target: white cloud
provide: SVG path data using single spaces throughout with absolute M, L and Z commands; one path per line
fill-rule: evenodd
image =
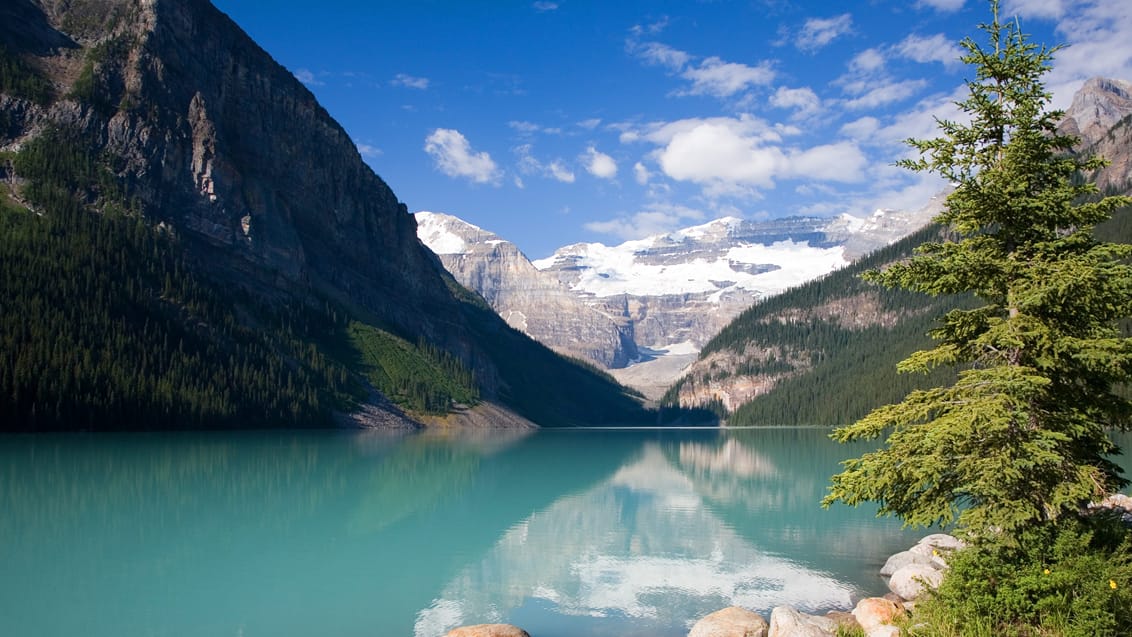
M 882 52 L 875 48 L 869 48 L 859 53 L 853 57 L 849 64 L 849 69 L 851 73 L 862 74 L 872 73 L 882 70 L 886 63 L 886 58 Z
M 356 146 L 360 154 L 364 157 L 376 157 L 382 154 L 382 150 L 376 146 L 363 143 L 355 143 Z
M 647 42 L 639 43 L 635 41 L 628 41 L 627 48 L 648 64 L 663 66 L 675 71 L 680 71 L 690 62 L 691 58 L 690 54 L 658 42 Z
M 430 79 L 422 77 L 416 77 L 402 73 L 398 73 L 391 81 L 391 85 L 422 90 L 426 90 L 430 84 Z
M 636 162 L 633 167 L 636 182 L 641 185 L 645 185 L 649 182 L 650 174 L 647 168 L 640 162 Z
M 584 129 L 588 130 L 592 130 L 596 128 L 600 125 L 602 120 L 599 118 L 591 118 L 577 122 L 577 126 Z
M 1004 18 L 1018 17 L 1024 19 L 1030 18 L 1039 19 L 1060 19 L 1066 14 L 1066 0 L 1007 0 L 1002 8 L 1000 16 Z
M 794 118 L 805 118 L 813 115 L 821 111 L 821 100 L 810 87 L 794 88 L 788 88 L 781 85 L 769 99 L 771 105 L 778 108 L 794 110 Z
M 691 83 L 690 87 L 676 92 L 677 95 L 708 95 L 720 98 L 728 98 L 756 86 L 768 85 L 775 79 L 776 73 L 771 62 L 764 61 L 755 66 L 726 61 L 716 56 L 708 57 L 694 65 L 695 56 L 656 41 L 640 42 L 631 38 L 626 43 L 626 49 L 647 64 L 665 67 Z
M 914 95 L 928 83 L 924 80 L 905 80 L 903 81 L 886 81 L 874 86 L 864 93 L 857 97 L 844 102 L 845 107 L 851 110 L 873 108 L 906 99 Z
M 840 128 L 839 133 L 851 139 L 859 141 L 867 141 L 873 136 L 880 127 L 880 123 L 877 118 L 869 116 L 865 116 L 851 122 L 846 123 Z
M 867 160 L 854 141 L 843 141 L 807 148 L 784 147 L 776 131 L 763 121 L 748 117 L 680 120 L 656 129 L 645 137 L 663 146 L 653 153 L 662 171 L 672 179 L 700 184 L 708 196 L 753 196 L 752 188 L 772 189 L 777 179 L 812 179 L 822 181 L 855 182 L 861 180 Z
M 467 139 L 458 130 L 437 128 L 426 139 L 424 149 L 434 160 L 440 171 L 451 177 L 467 178 L 476 183 L 499 183 L 501 172 L 488 153 L 473 151 Z
M 522 135 L 528 135 L 541 131 L 541 127 L 537 124 L 526 121 L 509 121 L 507 125 Z
M 624 240 L 640 239 L 648 236 L 666 233 L 682 227 L 688 220 L 697 221 L 704 219 L 704 213 L 698 210 L 678 205 L 660 203 L 650 205 L 644 210 L 629 216 L 623 216 L 611 220 L 590 222 L 583 224 L 586 229 L 595 232 L 616 236 Z
M 922 7 L 928 7 L 937 11 L 948 13 L 957 11 L 963 7 L 965 0 L 918 0 L 916 4 Z
M 808 51 L 815 51 L 827 45 L 835 39 L 850 32 L 852 28 L 852 16 L 847 13 L 831 18 L 811 18 L 805 22 L 795 41 L 795 45 L 799 50 Z
M 554 160 L 547 166 L 547 170 L 550 175 L 557 180 L 564 183 L 574 183 L 575 179 L 575 175 L 573 171 L 568 168 L 561 160 Z
M 540 0 L 532 3 L 532 8 L 539 12 L 549 12 L 557 10 L 559 8 L 559 4 L 555 2 L 544 0 Z
M 695 95 L 704 94 L 719 97 L 729 97 L 750 87 L 770 84 L 776 75 L 770 63 L 765 61 L 754 67 L 739 63 L 726 62 L 717 57 L 708 57 L 696 67 L 688 68 L 681 73 L 682 77 L 691 81 L 693 86 L 684 93 Z
M 518 169 L 522 174 L 531 175 L 540 175 L 552 178 L 564 183 L 573 183 L 576 178 L 574 172 L 560 159 L 556 159 L 545 165 L 532 155 L 532 144 L 523 144 L 512 149 L 519 156 Z
M 322 85 L 325 83 L 319 80 L 318 80 L 314 73 L 308 69 L 304 68 L 300 68 L 293 72 L 294 77 L 304 84 L 310 86 L 315 86 Z
M 581 158 L 586 167 L 587 172 L 597 177 L 605 179 L 611 179 L 615 177 L 618 169 L 616 163 L 612 157 L 599 151 L 593 146 L 589 146 Z
M 894 47 L 896 51 L 904 57 L 920 63 L 939 62 L 946 66 L 951 67 L 961 64 L 960 58 L 964 53 L 956 43 L 942 34 L 937 34 L 930 36 L 920 36 L 911 34 Z
M 1046 76 L 1047 86 L 1054 96 L 1052 106 L 1056 108 L 1068 108 L 1074 93 L 1085 79 L 1096 76 L 1120 79 L 1132 79 L 1132 15 L 1125 2 L 1117 0 L 1094 0 L 1090 2 L 1071 3 L 1057 25 L 1057 31 L 1069 46 L 1056 53 L 1052 71 Z
M 887 58 L 886 53 L 876 48 L 869 48 L 855 55 L 848 64 L 848 71 L 834 81 L 848 97 L 840 103 L 849 110 L 873 108 L 906 99 L 910 97 L 927 85 L 926 80 L 913 79 L 905 80 L 894 80 L 886 70 Z

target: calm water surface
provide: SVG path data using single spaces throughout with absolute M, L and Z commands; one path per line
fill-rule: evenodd
M 732 604 L 762 611 L 783 603 L 813 612 L 846 607 L 860 595 L 884 592 L 876 571 L 887 555 L 913 542 L 920 534 L 901 531 L 897 522 L 874 519 L 871 510 L 822 509 L 817 505 L 840 460 L 863 451 L 830 443 L 823 429 L 774 429 L 735 431 L 551 431 L 458 436 L 337 433 L 144 434 L 0 436 L 0 634 L 8 636 L 397 636 L 438 637 L 455 625 L 501 621 L 521 625 L 534 636 L 683 636 L 697 617 Z

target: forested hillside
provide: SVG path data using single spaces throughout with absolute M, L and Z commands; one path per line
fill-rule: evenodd
M 456 284 L 416 238 L 414 221 L 386 184 L 363 163 L 352 141 L 298 81 L 205 0 L 153 4 L 134 0 L 78 0 L 63 4 L 17 0 L 0 6 L 0 239 L 0 430 L 326 427 L 365 406 L 369 424 L 412 426 L 414 416 L 443 415 L 487 400 L 541 425 L 656 423 L 656 415 L 604 374 L 554 354 L 503 323 L 482 301 Z

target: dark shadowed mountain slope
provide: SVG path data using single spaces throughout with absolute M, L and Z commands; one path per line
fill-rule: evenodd
M 538 424 L 637 422 L 653 418 L 617 385 L 587 367 L 560 358 L 507 326 L 452 280 L 416 236 L 416 223 L 388 186 L 365 165 L 349 137 L 298 81 L 206 0 L 6 0 L 0 7 L 0 251 L 0 409 L 5 428 L 127 428 L 276 426 L 330 423 L 332 413 L 364 411 L 386 422 L 407 423 L 402 411 L 441 414 L 478 401 L 499 402 Z M 526 395 L 534 384 L 541 401 Z

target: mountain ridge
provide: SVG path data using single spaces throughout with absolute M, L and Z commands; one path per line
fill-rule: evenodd
M 594 242 L 565 245 L 547 258 L 531 261 L 511 242 L 455 216 L 425 211 L 418 212 L 418 235 L 459 282 L 480 294 L 508 323 L 551 348 L 601 365 L 622 381 L 656 399 L 709 339 L 752 303 L 849 264 L 852 259 L 916 230 L 937 212 L 940 196 L 926 205 L 914 211 L 878 210 L 867 217 L 792 217 L 760 221 L 727 217 L 613 246 Z
M 67 375 L 80 374 L 85 396 L 112 395 L 129 418 L 82 427 L 164 427 L 160 414 L 182 399 L 201 406 L 196 427 L 227 402 L 210 396 L 239 396 L 238 374 L 263 374 L 290 387 L 300 376 L 315 384 L 297 384 L 291 407 L 279 406 L 280 423 L 302 424 L 298 413 L 326 415 L 331 408 L 356 413 L 362 405 L 406 423 L 392 403 L 440 406 L 456 399 L 440 390 L 451 374 L 472 380 L 480 400 L 501 405 L 540 425 L 656 421 L 629 394 L 596 371 L 560 358 L 502 322 L 457 284 L 416 237 L 416 222 L 386 183 L 363 162 L 352 140 L 298 80 L 206 0 L 12 0 L 3 6 L 0 88 L 0 215 L 17 230 L 4 237 L 13 259 L 26 257 L 36 275 L 6 278 L 5 298 L 16 299 L 33 315 L 58 308 L 39 308 L 33 281 L 54 298 L 65 289 L 91 314 L 91 321 L 67 312 L 51 314 L 59 329 L 80 340 L 67 344 L 50 333 L 28 332 L 11 304 L 0 315 L 0 364 L 7 427 L 70 427 L 64 414 L 81 413 L 83 405 L 66 396 Z M 89 276 L 69 263 L 56 269 L 34 256 L 48 239 L 44 224 L 94 245 L 92 277 L 107 284 L 106 297 L 88 298 L 71 280 Z M 119 386 L 128 377 L 104 373 L 116 355 L 156 376 L 172 397 L 151 411 L 137 387 Z M 152 353 L 126 347 L 129 332 L 156 329 Z M 75 356 L 106 348 L 100 363 L 89 367 L 50 353 L 62 347 Z M 255 400 L 233 398 L 259 427 L 274 422 Z M 167 367 L 184 350 L 197 372 Z M 230 405 L 216 426 L 240 426 Z M 235 335 L 248 340 L 249 358 L 237 355 Z M 541 387 L 540 403 L 526 396 L 530 382 Z M 449 412 L 458 421 L 467 405 Z M 160 366 L 142 364 L 150 353 Z

